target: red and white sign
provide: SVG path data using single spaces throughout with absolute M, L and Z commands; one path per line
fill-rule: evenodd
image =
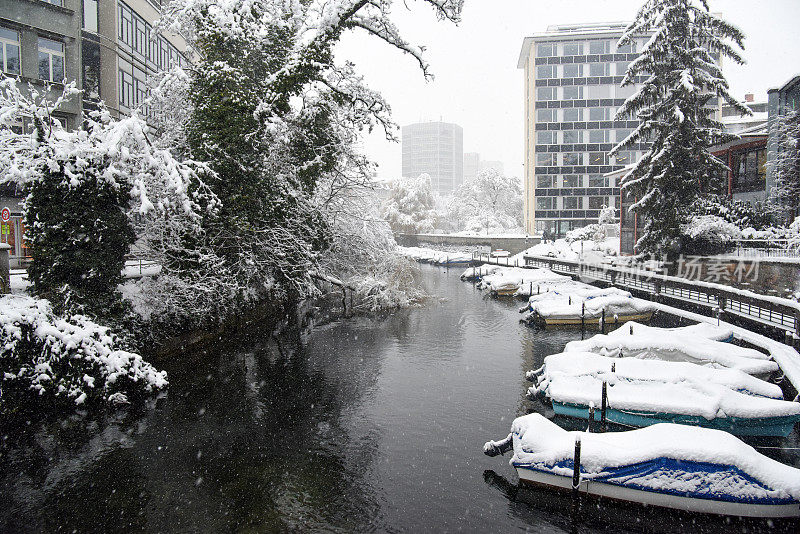
M 8 207 L 4 207 L 0 213 L 0 220 L 1 218 L 3 222 L 9 222 L 11 218 L 11 212 L 9 208 Z

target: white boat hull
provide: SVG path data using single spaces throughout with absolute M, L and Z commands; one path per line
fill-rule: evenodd
M 777 518 L 800 517 L 800 504 L 796 503 L 771 505 L 743 503 L 688 497 L 643 490 L 589 480 L 582 480 L 579 485 L 578 493 L 612 499 L 699 513 L 760 518 Z M 572 491 L 572 478 L 523 467 L 517 465 L 516 470 L 521 481 L 532 484 L 541 485 Z

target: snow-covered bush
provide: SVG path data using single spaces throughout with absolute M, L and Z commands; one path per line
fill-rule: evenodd
M 697 199 L 689 209 L 690 214 L 697 216 L 711 215 L 719 217 L 741 229 L 752 228 L 760 230 L 770 227 L 774 221 L 769 210 L 759 203 L 754 203 L 719 195 L 706 195 Z
M 606 238 L 606 230 L 604 225 L 600 224 L 591 224 L 584 227 L 574 229 L 565 233 L 565 238 L 568 243 L 571 243 L 577 241 L 595 241 L 600 242 Z
M 120 341 L 106 328 L 95 323 L 85 316 L 77 315 L 66 318 L 55 315 L 49 303 L 45 300 L 17 295 L 7 295 L 0 298 L 0 361 L 2 392 L 0 399 L 0 416 L 7 416 L 27 408 L 62 408 L 69 409 L 85 405 L 126 404 L 168 386 L 166 372 L 158 371 L 137 354 L 120 349 Z
M 619 222 L 617 215 L 617 210 L 612 206 L 606 206 L 601 209 L 598 219 L 598 223 L 602 225 L 609 224 L 614 224 Z
M 717 216 L 711 215 L 694 216 L 689 222 L 681 227 L 683 243 L 682 250 L 688 254 L 700 254 L 705 255 L 719 253 L 728 250 L 734 245 L 735 241 L 742 238 L 742 231 L 735 225 Z

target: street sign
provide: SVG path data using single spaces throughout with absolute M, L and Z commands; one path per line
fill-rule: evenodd
M 11 212 L 9 208 L 8 207 L 4 207 L 0 213 L 0 219 L 2 219 L 2 222 L 6 223 L 10 221 L 11 217 Z
M 10 234 L 10 231 L 9 224 L 4 222 L 0 224 L 0 234 L 6 235 Z

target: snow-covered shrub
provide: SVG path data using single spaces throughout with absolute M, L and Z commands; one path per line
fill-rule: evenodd
M 0 361 L 2 392 L 0 399 L 0 416 L 7 416 L 26 407 L 35 408 L 73 408 L 84 405 L 125 404 L 167 386 L 166 372 L 157 370 L 137 354 L 120 349 L 118 339 L 106 328 L 95 323 L 85 316 L 76 315 L 66 318 L 55 315 L 48 301 L 19 295 L 6 295 L 0 299 L 0 339 L 2 346 Z
M 689 254 L 713 254 L 723 252 L 730 249 L 735 243 L 735 241 L 742 238 L 742 232 L 736 225 L 714 215 L 694 216 L 689 222 L 681 227 L 683 242 L 683 252 Z
M 773 223 L 773 219 L 769 210 L 759 203 L 754 203 L 718 195 L 708 195 L 697 199 L 689 209 L 690 214 L 698 216 L 711 215 L 719 217 L 741 229 L 750 228 L 760 230 L 770 227 Z
M 568 243 L 571 243 L 577 241 L 595 241 L 600 242 L 606 238 L 605 226 L 601 224 L 591 224 L 584 227 L 574 229 L 566 233 L 565 238 Z
M 609 224 L 614 224 L 620 222 L 617 216 L 616 209 L 612 206 L 606 206 L 601 209 L 598 219 L 598 223 L 602 225 Z

